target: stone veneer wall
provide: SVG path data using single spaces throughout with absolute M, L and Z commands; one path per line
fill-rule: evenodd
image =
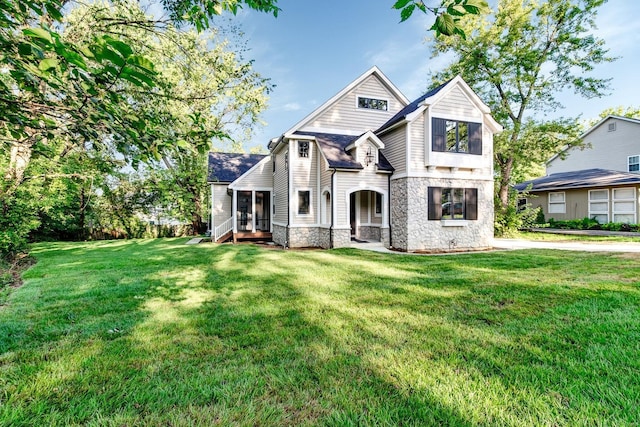
M 373 226 L 360 226 L 358 230 L 358 238 L 363 240 L 367 240 L 380 241 L 380 227 L 376 226 L 372 227 Z
M 330 229 L 328 228 L 319 228 L 318 230 L 318 234 L 320 245 L 321 248 L 325 249 L 329 249 L 330 247 Z
M 333 247 L 336 248 L 345 247 L 349 247 L 351 242 L 351 232 L 350 228 L 338 229 L 334 228 L 332 232 L 333 232 Z
M 400 207 L 394 206 L 392 210 L 393 247 L 407 251 L 434 250 L 448 250 L 469 249 L 490 247 L 493 242 L 494 221 L 493 192 L 493 182 L 484 180 L 427 178 L 404 178 L 396 181 L 392 181 L 392 200 L 407 200 L 407 209 L 403 211 Z M 478 220 L 461 221 L 459 226 L 444 226 L 441 220 L 428 220 L 428 186 L 448 188 L 478 188 Z M 450 221 L 452 225 L 457 221 Z
M 289 230 L 289 247 L 293 248 L 312 247 L 321 247 L 322 240 L 320 234 L 318 227 L 290 227 Z
M 287 235 L 287 227 L 274 224 L 272 226 L 272 238 L 273 242 L 279 245 L 283 246 L 287 246 L 288 242 Z
M 388 228 L 381 228 L 380 231 L 381 237 L 380 235 L 380 240 L 383 244 L 385 247 L 389 248 L 390 244 L 389 237 L 390 239 L 390 229 Z

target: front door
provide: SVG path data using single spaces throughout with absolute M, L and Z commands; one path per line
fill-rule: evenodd
M 270 219 L 271 205 L 270 192 L 266 191 L 257 191 L 256 194 L 255 210 L 256 220 L 256 227 L 257 231 L 261 231 L 270 232 Z

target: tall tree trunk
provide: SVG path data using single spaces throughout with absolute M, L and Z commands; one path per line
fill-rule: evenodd
M 499 190 L 498 194 L 501 206 L 500 206 L 503 210 L 507 209 L 509 202 L 509 197 L 510 177 L 513 169 L 514 157 L 510 157 L 503 163 L 499 163 L 500 173 L 500 183 Z

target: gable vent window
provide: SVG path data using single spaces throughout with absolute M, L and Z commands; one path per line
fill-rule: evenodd
M 482 126 L 480 123 L 466 122 L 436 118 L 432 118 L 432 151 L 437 152 L 449 152 L 471 154 L 478 155 L 482 155 Z
M 377 110 L 384 111 L 388 111 L 388 101 L 386 100 L 370 98 L 362 97 L 358 97 L 358 108 Z
M 612 122 L 608 124 L 608 131 L 611 132 L 616 131 L 616 122 Z
M 307 141 L 299 141 L 298 144 L 298 156 L 302 158 L 308 158 L 309 156 L 309 142 Z
M 640 155 L 637 155 L 633 156 L 629 156 L 628 159 L 628 172 L 640 172 Z

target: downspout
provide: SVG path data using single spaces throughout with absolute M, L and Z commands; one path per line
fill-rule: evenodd
M 330 236 L 330 248 L 334 247 L 333 243 L 333 239 L 334 217 L 334 202 L 335 198 L 334 189 L 335 185 L 334 184 L 334 177 L 337 171 L 335 167 L 334 166 L 333 171 L 331 177 L 331 206 L 330 204 L 331 212 Z
M 287 249 L 289 246 L 290 228 L 291 218 L 290 193 L 291 179 L 291 160 L 289 150 L 289 146 L 285 155 L 286 155 L 287 179 L 287 222 L 285 242 L 284 249 Z
M 392 206 L 391 201 L 391 175 L 393 174 L 388 174 L 388 216 L 389 238 L 389 247 L 391 248 L 393 247 L 392 243 L 391 212 L 392 212 L 391 207 Z

